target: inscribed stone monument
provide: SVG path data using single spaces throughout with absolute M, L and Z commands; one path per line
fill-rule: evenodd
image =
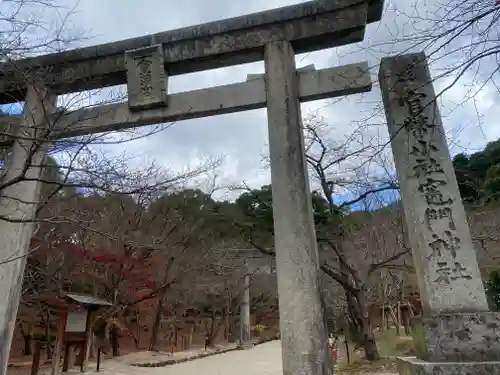
M 423 309 L 423 316 L 420 323 L 414 326 L 414 339 L 419 358 L 408 358 L 400 360 L 398 369 L 404 374 L 483 374 L 500 373 L 500 362 L 492 362 L 500 359 L 500 314 L 490 312 L 472 241 L 438 109 L 430 73 L 423 53 L 383 58 L 379 76 L 392 146 L 415 268 L 417 273 Z
M 437 313 L 449 311 L 488 311 L 488 306 L 464 209 L 460 196 L 456 179 L 428 70 L 421 54 L 382 59 L 380 71 L 384 93 L 384 100 L 387 111 L 388 124 L 405 213 L 409 230 L 409 236 L 419 281 L 423 307 L 427 313 Z

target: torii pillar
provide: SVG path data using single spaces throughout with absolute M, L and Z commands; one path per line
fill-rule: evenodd
M 325 308 L 320 280 L 319 258 L 314 225 L 313 212 L 305 152 L 301 112 L 298 94 L 298 81 L 295 63 L 295 54 L 290 43 L 286 41 L 277 41 L 266 46 L 265 58 L 269 139 L 273 203 L 275 245 L 280 313 L 280 325 L 283 356 L 283 371 L 284 375 L 309 374 L 326 375 L 332 373 L 331 354 L 329 350 L 325 319 Z

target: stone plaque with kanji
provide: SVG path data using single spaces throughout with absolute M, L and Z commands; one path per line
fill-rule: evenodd
M 125 58 L 127 73 L 128 97 L 129 109 L 135 111 L 167 106 L 167 91 L 168 79 L 165 71 L 162 46 L 160 44 L 148 47 L 125 52 Z

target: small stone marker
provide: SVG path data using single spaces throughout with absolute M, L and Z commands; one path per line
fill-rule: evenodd
M 405 375 L 443 374 L 500 374 L 500 357 L 500 314 L 490 312 L 476 256 L 438 108 L 430 74 L 424 53 L 382 58 L 379 77 L 391 141 L 415 268 L 417 273 L 423 311 L 421 322 L 414 322 L 413 329 L 414 344 L 419 358 L 401 358 L 397 365 L 400 373 Z
M 149 47 L 128 51 L 126 51 L 125 56 L 127 72 L 128 94 L 128 101 L 130 110 L 135 111 L 167 106 L 168 91 L 167 93 L 168 78 L 164 66 L 163 52 L 162 45 L 154 45 Z

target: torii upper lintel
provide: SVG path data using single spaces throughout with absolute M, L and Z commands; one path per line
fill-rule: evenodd
M 298 54 L 358 42 L 363 40 L 366 24 L 380 21 L 384 0 L 318 0 L 247 15 L 115 42 L 57 53 L 12 62 L 0 65 L 0 104 L 10 103 L 24 100 L 26 93 L 26 74 L 37 74 L 54 94 L 64 94 L 117 85 L 126 83 L 125 51 L 141 48 L 156 44 L 162 45 L 165 65 L 168 76 L 263 60 L 264 56 L 264 47 L 273 40 L 288 40 Z

